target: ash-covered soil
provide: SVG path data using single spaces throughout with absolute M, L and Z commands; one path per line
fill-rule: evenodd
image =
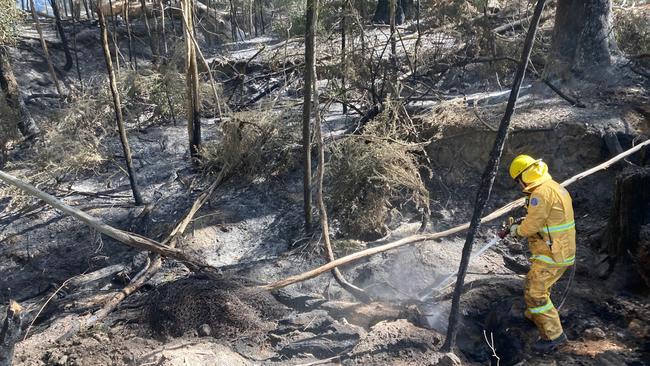
M 126 285 L 146 263 L 148 257 L 101 235 L 51 208 L 37 203 L 20 212 L 3 211 L 0 221 L 0 304 L 16 299 L 33 312 L 43 308 L 25 340 L 17 344 L 15 365 L 217 365 L 300 364 L 484 365 L 494 360 L 486 339 L 492 339 L 502 365 L 642 365 L 650 363 L 650 308 L 646 294 L 622 286 L 619 275 L 603 281 L 598 276 L 598 257 L 594 252 L 606 224 L 618 166 L 578 182 L 569 189 L 574 198 L 578 236 L 577 272 L 560 313 L 570 342 L 556 354 L 542 357 L 529 352 L 537 332 L 522 316 L 523 279 L 528 265 L 525 243 L 501 242 L 470 265 L 462 302 L 463 318 L 456 355 L 440 353 L 450 304 L 451 287 L 436 295 L 436 303 L 420 304 L 418 292 L 456 270 L 464 241 L 463 234 L 389 251 L 342 267 L 343 274 L 374 297 L 371 304 L 356 303 L 328 274 L 268 294 L 256 287 L 324 264 L 319 238 L 306 235 L 302 227 L 302 172 L 296 167 L 279 176 L 227 180 L 196 216 L 179 246 L 199 253 L 220 272 L 192 274 L 184 264 L 166 260 L 161 270 L 139 291 L 128 297 L 102 324 L 77 332 L 80 322 Z M 620 89 L 638 91 L 622 95 L 616 91 L 581 95 L 588 108 L 576 109 L 531 80 L 534 86 L 523 92 L 489 208 L 496 208 L 520 195 L 508 178 L 504 162 L 523 152 L 545 158 L 555 178 L 561 181 L 610 157 L 602 135 L 606 130 L 617 132 L 624 150 L 634 145 L 636 136 L 648 136 L 650 122 L 632 107 L 648 101 L 647 86 L 625 73 Z M 186 128 L 169 124 L 129 130 L 130 138 L 146 201 L 153 203 L 150 211 L 131 205 L 127 178 L 115 164 L 104 164 L 100 170 L 58 184 L 53 194 L 116 227 L 160 240 L 213 178 L 197 174 L 186 156 Z M 439 122 L 427 149 L 432 175 L 427 178 L 432 214 L 427 230 L 436 232 L 469 220 L 475 190 L 487 158 L 505 100 L 479 98 L 469 101 L 458 93 L 460 112 L 445 119 L 436 112 L 437 104 L 419 106 L 419 118 L 437 117 Z M 380 240 L 337 249 L 337 254 L 383 244 L 413 234 L 419 228 L 419 216 L 406 210 L 392 222 L 389 236 Z M 353 121 L 341 117 L 340 106 L 326 110 L 325 136 L 341 135 Z M 484 225 L 474 250 L 493 238 L 497 224 Z M 217 125 L 205 120 L 204 139 L 219 139 Z M 554 299 L 568 286 L 564 277 L 555 288 Z M 250 45 L 244 45 L 232 58 L 248 56 Z M 25 152 L 18 147 L 10 153 L 18 160 Z

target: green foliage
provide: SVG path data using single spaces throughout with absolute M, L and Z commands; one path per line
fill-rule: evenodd
M 12 44 L 14 42 L 17 35 L 17 27 L 18 21 L 22 19 L 22 13 L 18 9 L 14 0 L 0 0 L 0 45 Z

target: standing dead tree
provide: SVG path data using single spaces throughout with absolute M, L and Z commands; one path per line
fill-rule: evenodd
M 123 14 L 127 32 L 127 36 L 129 56 L 129 61 L 132 68 L 136 71 L 138 70 L 137 59 L 135 56 L 134 52 L 131 27 L 130 20 L 130 6 L 129 1 L 125 1 L 125 5 L 124 7 Z M 142 8 L 143 13 L 146 13 L 146 8 Z
M 48 47 L 45 41 L 44 37 L 38 16 L 36 12 L 36 8 L 34 2 L 34 0 L 30 0 L 31 12 L 35 27 L 39 35 L 40 41 L 48 67 L 50 75 L 58 93 L 60 97 L 63 97 L 64 95 L 54 68 L 51 57 L 49 53 Z
M 312 213 L 312 209 L 311 178 L 312 174 L 311 163 L 311 139 L 310 122 L 312 101 L 311 96 L 312 83 L 315 83 L 313 71 L 315 67 L 314 47 L 316 26 L 318 13 L 317 15 L 318 0 L 308 0 L 306 12 L 305 43 L 305 64 L 304 75 L 303 98 L 302 123 L 303 165 L 303 200 L 305 223 L 305 227 L 307 231 L 311 230 L 313 220 Z
M 145 27 L 146 29 L 150 47 L 152 54 L 152 63 L 155 64 L 158 62 L 159 53 L 158 46 L 158 41 L 157 34 L 152 33 L 147 12 L 146 0 L 141 0 L 140 2 L 145 23 Z M 156 18 L 154 15 L 154 21 Z
M 26 106 L 22 96 L 10 62 L 10 55 L 7 47 L 0 44 L 0 89 L 4 95 L 7 105 L 14 112 L 17 117 L 17 126 L 22 135 L 26 138 L 30 138 L 40 133 L 39 129 Z
M 446 339 L 442 349 L 448 352 L 455 346 L 460 312 L 460 300 L 475 236 L 480 226 L 483 213 L 492 189 L 507 136 L 512 116 L 514 112 L 519 92 L 525 73 L 533 46 L 539 22 L 546 0 L 538 0 L 532 17 L 530 26 L 525 39 L 520 63 L 515 75 L 512 88 L 503 118 L 500 124 L 490 156 L 490 159 L 484 171 L 476 198 L 472 217 L 463 250 L 456 283 L 453 295 Z
M 125 158 L 127 171 L 134 199 L 136 205 L 143 205 L 143 200 L 140 193 L 135 171 L 133 165 L 132 156 L 125 128 L 119 92 L 118 90 L 108 42 L 108 31 L 105 17 L 100 5 L 98 14 L 101 31 L 102 47 L 104 55 L 115 112 L 118 131 Z
M 601 77 L 608 74 L 601 72 L 612 64 L 612 53 L 618 52 L 612 25 L 612 6 L 610 0 L 558 0 L 549 59 L 543 73 L 544 77 L 549 80 L 567 80 L 572 78 L 576 72 L 590 76 Z
M 69 71 L 73 65 L 73 61 L 69 46 L 68 40 L 62 25 L 60 12 L 56 0 L 50 0 L 55 19 L 56 28 L 62 43 L 64 54 L 65 54 L 66 62 L 63 68 L 65 71 Z
M 187 122 L 190 148 L 190 154 L 192 158 L 198 158 L 201 145 L 200 97 L 199 90 L 199 77 L 197 63 L 196 48 L 193 39 L 194 26 L 192 1 L 188 0 L 182 0 L 182 14 L 184 21 L 184 29 L 186 65 L 187 98 L 188 118 Z
M 346 44 L 347 28 L 346 24 L 347 16 L 347 0 L 343 0 L 341 6 L 341 87 L 342 111 L 345 116 L 348 112 L 348 108 L 346 86 L 347 63 L 346 60 Z
M 617 177 L 612 208 L 606 229 L 601 244 L 600 252 L 604 254 L 599 273 L 604 277 L 610 274 L 616 267 L 628 269 L 633 268 L 641 276 L 629 276 L 628 285 L 638 285 L 639 278 L 645 282 L 646 286 L 650 287 L 650 275 L 649 258 L 650 242 L 641 240 L 641 228 L 650 221 L 650 171 L 649 167 L 628 167 Z

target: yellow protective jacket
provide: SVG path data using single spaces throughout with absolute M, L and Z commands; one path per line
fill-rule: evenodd
M 531 261 L 538 261 L 551 266 L 569 266 L 574 264 L 576 249 L 576 235 L 572 200 L 568 191 L 558 183 L 554 181 L 548 175 L 544 179 L 528 186 L 524 192 L 530 195 L 527 204 L 527 215 L 517 229 L 517 234 L 528 238 L 529 248 L 532 254 Z

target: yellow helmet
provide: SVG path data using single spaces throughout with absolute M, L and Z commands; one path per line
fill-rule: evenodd
M 520 155 L 513 159 L 510 166 L 509 172 L 512 179 L 518 178 L 522 173 L 533 165 L 542 159 L 537 160 L 528 155 Z
M 536 182 L 544 181 L 551 178 L 548 172 L 548 165 L 541 160 L 543 159 L 535 159 L 527 155 L 518 155 L 512 162 L 509 169 L 510 176 L 514 179 L 516 179 L 520 177 L 525 184 L 530 185 Z

